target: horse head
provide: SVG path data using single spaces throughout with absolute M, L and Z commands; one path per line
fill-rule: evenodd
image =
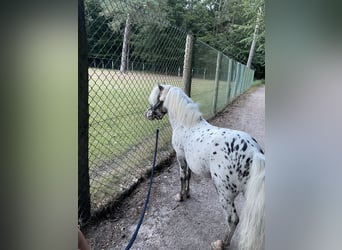
M 152 91 L 149 98 L 149 102 L 150 106 L 146 112 L 146 118 L 150 120 L 158 119 L 159 120 L 163 118 L 166 113 L 167 115 L 167 110 L 164 106 L 164 103 L 168 89 L 168 87 L 163 85 L 158 84 Z

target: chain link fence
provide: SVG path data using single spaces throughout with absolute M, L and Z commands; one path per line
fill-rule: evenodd
M 138 4 L 131 1 L 85 0 L 84 5 L 85 26 L 87 35 L 88 57 L 88 106 L 89 110 L 88 129 L 88 166 L 78 166 L 88 169 L 86 176 L 78 176 L 89 184 L 79 186 L 79 218 L 81 222 L 88 219 L 90 215 L 102 210 L 112 204 L 135 186 L 150 170 L 153 154 L 155 134 L 155 130 L 158 126 L 160 130 L 157 164 L 170 157 L 173 153 L 171 145 L 171 128 L 167 118 L 160 121 L 150 121 L 145 118 L 145 112 L 148 106 L 148 97 L 152 88 L 158 83 L 166 83 L 184 88 L 183 69 L 187 33 L 180 29 L 169 24 L 166 19 L 155 14 L 161 6 L 157 4 Z M 202 112 L 206 118 L 210 118 L 223 108 L 238 95 L 252 84 L 254 71 L 237 62 L 232 60 L 199 40 L 195 40 L 193 48 L 191 73 L 192 77 L 191 96 L 200 106 Z M 84 211 L 91 211 L 87 215 Z

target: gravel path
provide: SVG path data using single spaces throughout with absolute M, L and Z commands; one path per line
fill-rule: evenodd
M 195 250 L 204 249 L 210 249 L 210 243 L 218 239 L 222 239 L 225 231 L 224 214 L 218 200 L 216 192 L 210 179 L 204 179 L 193 175 L 191 181 L 191 197 L 183 203 L 175 202 L 174 195 L 180 190 L 178 167 L 174 159 L 172 164 L 155 175 L 149 205 L 144 221 L 132 249 L 156 250 L 183 249 Z M 94 250 L 102 249 L 121 250 L 125 248 L 137 224 L 145 199 L 148 186 L 147 180 L 141 184 L 121 205 L 113 210 L 106 220 L 102 220 L 87 227 L 84 232 Z M 233 103 L 210 122 L 217 126 L 240 130 L 250 133 L 265 150 L 265 85 L 251 89 L 236 99 Z M 237 196 L 236 205 L 239 214 L 243 200 L 242 196 Z M 231 249 L 236 249 L 236 235 L 234 235 Z

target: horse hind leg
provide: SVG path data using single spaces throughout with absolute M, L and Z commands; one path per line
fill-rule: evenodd
M 182 201 L 190 196 L 190 192 L 189 187 L 190 185 L 191 171 L 188 166 L 186 160 L 183 158 L 178 158 L 178 162 L 180 167 L 180 173 L 181 189 L 180 194 L 179 192 L 176 196 L 176 200 L 178 201 Z
M 185 192 L 186 198 L 189 198 L 190 196 L 190 185 L 191 173 L 192 173 L 190 168 L 187 165 L 186 169 L 185 184 L 186 185 L 185 188 Z
M 228 227 L 225 233 L 224 240 L 218 240 L 212 243 L 211 246 L 213 250 L 216 250 L 229 249 L 232 237 L 233 237 L 236 228 L 239 222 L 239 218 L 234 204 L 234 200 L 227 200 L 222 197 L 220 197 L 220 201 L 225 211 L 226 215 L 226 219 L 228 226 Z
M 227 219 L 228 228 L 223 243 L 224 247 L 229 247 L 233 236 L 237 226 L 239 222 L 239 218 L 234 204 L 234 201 L 230 202 L 228 202 L 227 212 L 226 221 Z

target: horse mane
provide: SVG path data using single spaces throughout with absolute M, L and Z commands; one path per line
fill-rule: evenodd
M 197 124 L 200 120 L 203 114 L 199 110 L 197 103 L 196 103 L 183 92 L 183 90 L 177 87 L 169 86 L 165 86 L 168 91 L 165 99 L 164 104 L 167 109 L 169 114 L 170 114 L 180 123 L 187 127 L 192 127 Z

